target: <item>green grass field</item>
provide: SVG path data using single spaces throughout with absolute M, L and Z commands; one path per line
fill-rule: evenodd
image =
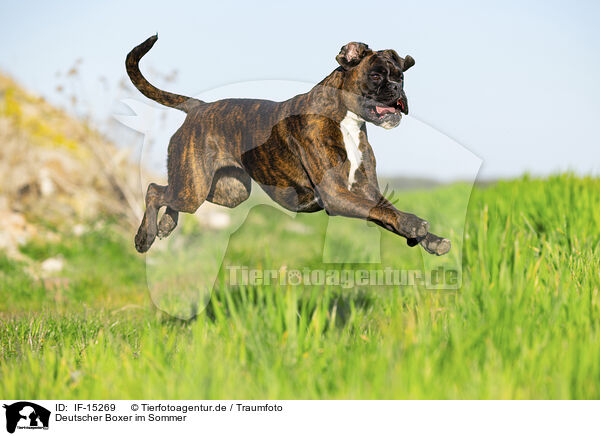
M 46 287 L 23 272 L 24 265 L 0 257 L 0 398 L 52 399 L 215 399 L 219 398 L 342 399 L 420 399 L 424 398 L 495 399 L 600 398 L 600 180 L 563 175 L 543 180 L 527 178 L 474 189 L 467 210 L 464 245 L 456 240 L 465 210 L 460 204 L 465 187 L 458 185 L 397 194 L 399 204 L 430 220 L 435 231 L 455 238 L 452 257 L 424 262 L 457 261 L 463 263 L 462 286 L 459 290 L 434 291 L 420 288 L 363 286 L 347 289 L 330 286 L 216 286 L 206 310 L 190 321 L 173 318 L 154 307 L 147 285 L 144 258 L 133 251 L 132 234 L 126 239 L 108 225 L 78 238 L 65 236 L 61 243 L 30 242 L 22 251 L 36 261 L 61 253 L 67 265 L 62 286 Z M 225 256 L 227 264 L 276 269 L 281 264 L 322 268 L 322 237 L 327 217 L 322 213 L 288 218 L 266 207 L 256 207 L 232 240 Z M 423 267 L 422 249 L 406 247 L 405 240 L 385 232 L 381 234 L 382 259 L 387 263 L 417 268 Z M 335 224 L 336 249 L 342 252 L 361 251 L 361 240 L 349 219 Z M 211 233 L 200 231 L 195 240 L 199 256 L 210 253 Z M 192 225 L 184 222 L 171 238 L 182 238 Z M 300 222 L 303 232 L 292 231 Z M 359 268 L 349 263 L 338 268 Z

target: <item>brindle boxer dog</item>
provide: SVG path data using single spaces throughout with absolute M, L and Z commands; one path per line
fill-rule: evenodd
M 336 59 L 340 66 L 308 92 L 282 102 L 252 99 L 226 99 L 210 103 L 157 89 L 144 78 L 139 69 L 139 61 L 157 41 L 158 36 L 152 36 L 129 53 L 126 59 L 126 70 L 132 82 L 145 96 L 166 106 L 179 109 L 188 114 L 184 122 L 172 137 L 168 149 L 168 186 L 162 186 L 152 183 L 147 188 L 145 214 L 135 238 L 136 250 L 146 253 L 157 236 L 163 238 L 169 235 L 177 225 L 179 212 L 194 213 L 204 201 L 233 208 L 248 199 L 251 189 L 251 179 L 255 180 L 272 199 L 285 208 L 297 212 L 316 212 L 324 209 L 327 214 L 365 219 L 406 238 L 410 247 L 419 244 L 431 254 L 442 255 L 450 250 L 450 241 L 428 232 L 430 223 L 414 215 L 398 210 L 381 194 L 376 176 L 375 157 L 367 139 L 366 122 L 389 129 L 398 126 L 403 114 L 408 114 L 407 98 L 403 90 L 404 74 L 415 62 L 409 55 L 402 59 L 394 50 L 372 51 L 365 43 L 351 42 L 343 46 Z M 158 211 L 164 205 L 166 210 L 157 224 Z

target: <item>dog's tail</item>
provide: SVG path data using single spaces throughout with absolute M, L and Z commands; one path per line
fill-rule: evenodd
M 158 39 L 158 35 L 153 35 L 141 44 L 135 47 L 126 57 L 126 68 L 128 76 L 136 88 L 145 96 L 163 105 L 181 110 L 187 113 L 191 107 L 198 103 L 202 103 L 201 101 L 193 98 L 176 94 L 161 90 L 149 83 L 139 70 L 139 61 L 152 47 Z

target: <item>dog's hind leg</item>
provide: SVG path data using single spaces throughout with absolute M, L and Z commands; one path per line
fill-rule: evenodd
M 179 212 L 184 212 L 193 214 L 207 198 L 211 181 L 208 172 L 199 171 L 183 182 L 181 175 L 169 176 L 169 185 L 166 186 L 161 205 L 166 205 L 167 207 L 158 224 L 156 236 L 162 239 L 170 235 L 177 225 Z M 189 174 L 183 177 L 189 177 Z
M 143 253 L 147 251 L 154 241 L 157 234 L 157 215 L 159 210 L 165 203 L 165 198 L 166 186 L 158 185 L 154 183 L 150 183 L 148 187 L 145 199 L 146 205 L 146 210 L 135 238 L 135 247 L 138 252 Z
M 251 180 L 249 175 L 240 167 L 233 165 L 227 165 L 219 168 L 215 173 L 212 180 L 211 187 L 206 200 L 212 203 L 224 206 L 229 208 L 233 208 L 239 205 L 249 197 L 251 190 Z
M 226 166 L 218 169 L 213 176 L 212 183 L 208 184 L 208 180 L 204 180 L 203 187 L 210 186 L 210 190 L 206 196 L 205 200 L 213 203 L 231 208 L 235 207 L 244 201 L 249 197 L 251 189 L 250 177 L 245 173 L 243 169 L 233 166 Z M 162 216 L 158 225 L 158 237 L 162 239 L 168 236 L 175 228 L 178 222 L 178 210 L 168 205 L 165 212 Z
M 197 189 L 191 189 L 189 185 L 185 189 L 177 190 L 173 187 L 180 186 L 177 182 L 164 186 L 159 185 L 152 183 L 148 186 L 146 197 L 146 210 L 141 224 L 135 238 L 135 245 L 138 252 L 143 253 L 147 251 L 155 240 L 156 236 L 163 238 L 169 235 L 177 225 L 179 212 L 194 213 L 205 200 L 208 194 L 210 185 L 210 180 L 206 180 L 203 173 L 194 175 L 194 182 L 190 185 Z M 162 206 L 167 206 L 166 210 L 162 217 L 159 224 L 157 226 L 157 218 L 159 210 Z
M 190 129 L 186 123 L 176 132 L 170 140 L 168 158 L 168 185 L 165 190 L 162 205 L 167 207 L 158 224 L 156 235 L 161 239 L 167 237 L 177 226 L 179 212 L 194 213 L 206 199 L 209 192 L 214 171 L 214 160 L 213 153 L 209 152 L 204 143 L 198 142 L 199 132 L 190 135 Z

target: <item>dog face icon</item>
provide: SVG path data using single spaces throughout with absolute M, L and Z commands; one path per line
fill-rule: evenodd
M 38 425 L 37 420 L 37 415 L 34 410 L 31 406 L 27 406 L 22 409 L 19 413 L 20 418 L 18 424 L 20 423 L 23 425 L 36 426 Z M 28 422 L 24 425 L 23 422 Z

